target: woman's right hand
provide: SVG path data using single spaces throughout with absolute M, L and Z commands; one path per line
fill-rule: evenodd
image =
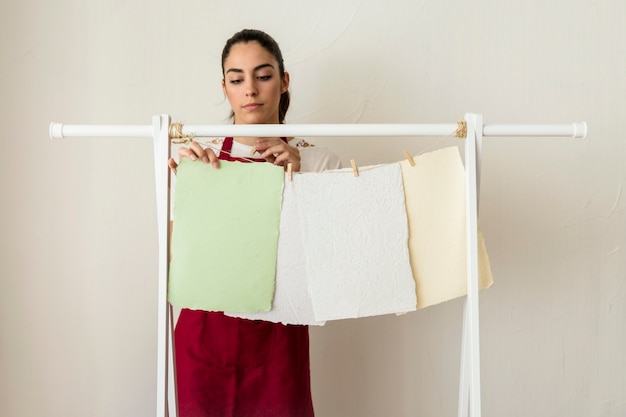
M 219 161 L 216 155 L 210 148 L 204 149 L 200 146 L 200 144 L 192 140 L 189 148 L 183 147 L 179 148 L 178 152 L 179 160 L 186 157 L 193 161 L 199 159 L 205 163 L 210 163 L 215 168 L 219 168 Z M 175 174 L 179 164 L 173 158 L 169 158 L 168 165 Z

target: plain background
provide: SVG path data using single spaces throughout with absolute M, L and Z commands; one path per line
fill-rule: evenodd
M 266 30 L 280 42 L 292 78 L 292 102 L 288 123 L 454 123 L 467 112 L 484 114 L 485 123 L 563 123 L 586 120 L 589 125 L 588 139 L 490 138 L 484 144 L 480 215 L 495 278 L 494 287 L 481 293 L 481 343 L 483 416 L 626 417 L 625 181 L 626 51 L 626 3 L 621 0 L 353 1 L 157 1 L 11 0 L 0 5 L 0 87 L 2 140 L 0 242 L 0 414 L 4 416 L 153 416 L 156 409 L 156 221 L 151 140 L 142 139 L 69 139 L 53 141 L 47 136 L 50 121 L 72 124 L 150 124 L 152 115 L 166 113 L 187 124 L 224 123 L 230 111 L 220 89 L 220 53 L 226 39 L 244 26 Z M 311 330 L 313 390 L 317 416 L 456 416 L 463 300 L 458 299 L 401 317 L 384 317 L 336 322 Z M 312 139 L 313 143 L 330 147 L 346 162 L 353 157 L 360 165 L 401 160 L 403 148 L 415 154 L 459 143 L 453 138 Z

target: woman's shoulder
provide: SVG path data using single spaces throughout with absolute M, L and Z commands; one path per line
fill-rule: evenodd
M 301 172 L 318 172 L 326 170 L 341 168 L 341 162 L 338 156 L 328 149 L 328 148 L 317 146 L 301 138 L 295 138 L 290 141 L 290 145 L 295 147 L 300 151 L 301 159 Z

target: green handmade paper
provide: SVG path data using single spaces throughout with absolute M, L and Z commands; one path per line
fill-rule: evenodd
M 170 302 L 178 307 L 211 311 L 257 312 L 270 310 L 274 292 L 278 239 L 284 175 L 283 168 L 267 163 L 248 163 L 221 161 L 218 170 L 208 164 L 183 158 L 177 172 L 168 296 Z

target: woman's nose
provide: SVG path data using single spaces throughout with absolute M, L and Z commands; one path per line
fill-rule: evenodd
M 252 81 L 250 81 L 246 83 L 246 87 L 245 92 L 246 90 L 246 96 L 256 96 L 258 91 L 257 90 L 255 83 Z

